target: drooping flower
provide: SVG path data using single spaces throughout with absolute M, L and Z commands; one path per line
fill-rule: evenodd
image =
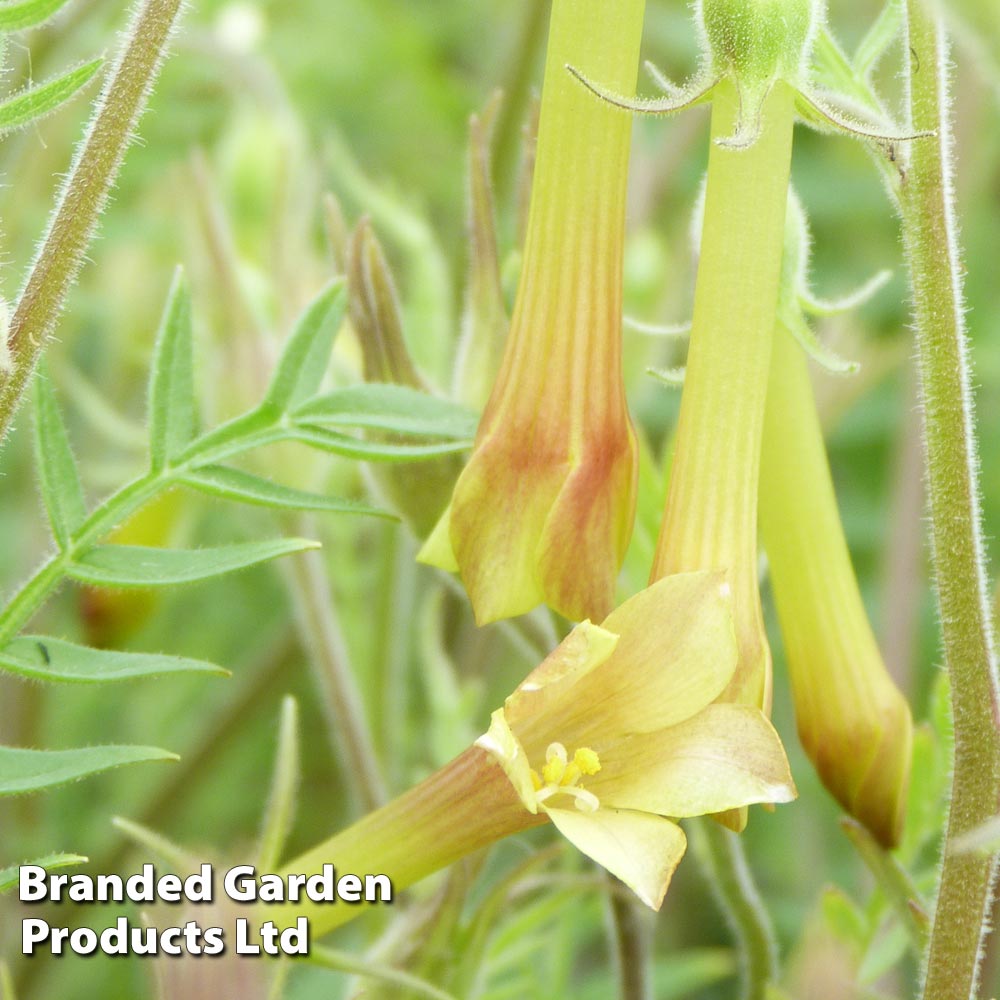
M 621 277 L 630 120 L 585 92 L 564 70 L 569 61 L 627 90 L 635 85 L 644 1 L 609 3 L 556 0 L 553 7 L 524 263 L 502 366 L 480 424 L 474 452 L 455 489 L 451 507 L 421 555 L 424 561 L 459 571 L 480 624 L 525 612 L 544 601 L 570 619 L 603 618 L 613 607 L 615 582 L 631 534 L 637 466 L 636 438 L 627 413 L 621 369 Z
M 909 706 L 886 669 L 865 610 L 845 539 L 803 347 L 830 370 L 849 371 L 851 367 L 817 342 L 803 315 L 803 305 L 831 312 L 839 304 L 816 302 L 805 285 L 808 268 L 809 238 L 801 205 L 791 198 L 785 256 L 785 273 L 771 362 L 761 462 L 760 499 L 761 529 L 789 667 L 798 729 L 802 744 L 831 794 L 886 847 L 894 847 L 901 837 L 907 798 L 912 744 L 912 721 Z M 859 300 L 855 294 L 840 304 L 843 308 Z
M 574 845 L 626 883 L 647 905 L 658 908 L 687 843 L 675 819 L 731 809 L 754 803 L 788 801 L 796 795 L 783 748 L 769 721 L 756 706 L 713 703 L 730 681 L 737 659 L 728 588 L 720 574 L 692 573 L 665 578 L 627 601 L 598 626 L 585 621 L 573 631 L 493 714 L 489 729 L 472 747 L 411 791 L 285 866 L 288 872 L 307 873 L 333 862 L 341 872 L 387 873 L 397 890 L 500 838 L 548 820 Z M 318 907 L 300 904 L 275 918 L 288 923 L 306 913 L 316 934 L 341 924 L 359 912 L 357 907 Z

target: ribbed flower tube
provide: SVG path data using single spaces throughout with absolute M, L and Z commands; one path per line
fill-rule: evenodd
M 712 143 L 710 155 L 691 338 L 667 500 L 651 578 L 700 569 L 725 571 L 732 587 L 739 659 L 736 672 L 722 700 L 742 702 L 769 711 L 771 700 L 771 660 L 760 607 L 757 559 L 757 496 L 760 452 L 773 331 L 781 271 L 794 113 L 792 87 L 779 80 L 772 85 L 762 105 L 762 130 L 755 143 L 743 149 Z M 724 78 L 713 91 L 712 140 L 724 139 L 732 134 L 741 109 L 734 83 Z
M 910 708 L 886 670 L 862 602 L 841 523 L 805 355 L 788 331 L 779 324 L 775 332 L 761 463 L 760 524 L 790 672 L 799 734 L 805 749 L 830 792 L 887 847 L 896 846 L 901 835 L 908 790 L 912 737 Z
M 570 619 L 603 618 L 613 607 L 616 578 L 632 531 L 638 453 L 627 410 L 621 368 L 622 261 L 631 118 L 590 94 L 566 70 L 568 64 L 627 93 L 635 88 L 644 0 L 555 0 L 553 5 L 524 263 L 503 363 L 480 424 L 474 452 L 455 489 L 450 511 L 423 554 L 424 560 L 458 569 L 480 624 L 525 612 L 544 601 Z

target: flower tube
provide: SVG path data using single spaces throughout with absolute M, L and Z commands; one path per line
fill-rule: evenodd
M 631 120 L 586 92 L 565 70 L 569 62 L 627 91 L 635 86 L 644 0 L 555 0 L 553 5 L 524 264 L 502 366 L 481 420 L 473 455 L 456 486 L 450 508 L 422 554 L 422 560 L 459 571 L 480 624 L 523 613 L 544 602 L 572 620 L 603 617 L 613 608 L 615 583 L 631 533 L 637 470 L 636 440 L 627 411 L 621 369 L 622 258 Z
M 887 848 L 897 845 L 901 836 L 906 807 L 912 745 L 912 720 L 909 707 L 884 665 L 862 601 L 843 530 L 803 347 L 829 369 L 851 370 L 815 341 L 801 312 L 811 297 L 805 286 L 810 242 L 803 213 L 796 199 L 790 199 L 784 280 L 772 354 L 761 460 L 760 521 L 790 674 L 798 730 L 803 746 L 829 792 Z

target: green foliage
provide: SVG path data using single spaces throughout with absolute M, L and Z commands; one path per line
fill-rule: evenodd
M 35 456 L 42 493 L 54 538 L 61 549 L 65 550 L 69 545 L 72 534 L 80 528 L 86 517 L 85 501 L 79 475 L 67 435 L 50 382 L 43 373 L 35 382 L 35 417 L 36 445 Z
M 197 421 L 193 369 L 193 337 L 190 296 L 182 273 L 177 271 L 164 312 L 151 364 L 149 390 L 149 433 L 151 469 L 158 470 L 171 461 L 190 443 L 195 434 Z
M 68 4 L 71 0 L 11 0 L 0 7 L 0 31 L 13 32 L 40 26 L 54 16 Z
M 141 546 L 110 545 L 94 547 L 70 564 L 67 571 L 70 577 L 88 584 L 118 587 L 149 587 L 169 586 L 209 579 L 285 555 L 318 547 L 318 543 L 302 539 L 276 539 L 183 551 Z
M 78 93 L 96 74 L 103 66 L 103 58 L 98 58 L 73 69 L 60 76 L 28 89 L 0 103 L 0 136 L 35 122 L 51 113 Z
M 177 760 L 176 755 L 154 747 L 109 745 L 88 747 L 69 750 L 37 750 L 7 747 L 0 747 L 0 796 L 18 795 L 50 788 L 127 764 L 152 761 Z
M 99 650 L 47 636 L 27 635 L 18 638 L 0 650 L 0 666 L 14 674 L 33 679 L 77 683 L 101 683 L 150 676 L 178 673 L 206 673 L 227 675 L 228 671 L 214 664 L 189 658 L 157 654 Z
M 64 854 L 52 854 L 29 860 L 22 863 L 42 867 L 48 870 L 72 866 L 87 862 L 87 858 L 80 855 L 62 853 Z M 0 869 L 0 894 L 6 893 L 17 885 L 19 878 L 19 866 L 16 865 Z

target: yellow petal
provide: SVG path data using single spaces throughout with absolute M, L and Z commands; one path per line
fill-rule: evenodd
M 675 817 L 710 814 L 755 803 L 779 803 L 794 800 L 796 792 L 781 742 L 773 727 L 760 710 L 750 706 L 716 703 L 683 723 L 660 732 L 627 736 L 599 748 L 602 770 L 587 782 L 587 787 L 609 806 L 648 811 Z
M 707 571 L 666 576 L 623 604 L 605 620 L 601 627 L 621 636 L 610 660 L 575 684 L 573 712 L 563 724 L 570 728 L 565 737 L 575 744 L 596 745 L 611 734 L 658 731 L 693 716 L 723 692 L 736 668 L 737 648 L 724 575 Z
M 642 901 L 655 910 L 659 909 L 672 876 L 686 849 L 686 839 L 682 830 L 674 823 L 661 817 L 642 812 L 602 808 L 589 814 L 576 809 L 548 808 L 548 815 L 561 833 L 583 853 L 605 868 L 628 886 Z
M 571 620 L 605 617 L 614 606 L 616 580 L 631 536 L 635 511 L 638 462 L 635 435 L 627 419 L 611 422 L 587 435 L 587 445 L 554 501 L 538 543 L 538 569 L 547 603 Z
M 451 506 L 450 503 L 419 551 L 417 557 L 418 562 L 437 567 L 450 572 L 457 573 L 459 569 L 452 547 L 450 537 Z
M 531 777 L 531 769 L 524 750 L 509 726 L 501 708 L 492 713 L 490 729 L 475 741 L 475 745 L 487 751 L 505 771 L 519 797 L 530 813 L 536 814 L 538 810 L 534 784 Z
M 533 670 L 505 702 L 506 719 L 514 726 L 537 717 L 549 731 L 558 735 L 562 730 L 562 715 L 567 706 L 574 706 L 578 699 L 576 689 L 582 679 L 606 662 L 615 650 L 620 637 L 585 620 L 575 628 L 537 668 Z
M 545 600 L 535 561 L 537 544 L 553 502 L 569 470 L 565 456 L 511 427 L 479 444 L 456 485 L 451 507 L 450 540 L 478 625 L 525 613 Z

